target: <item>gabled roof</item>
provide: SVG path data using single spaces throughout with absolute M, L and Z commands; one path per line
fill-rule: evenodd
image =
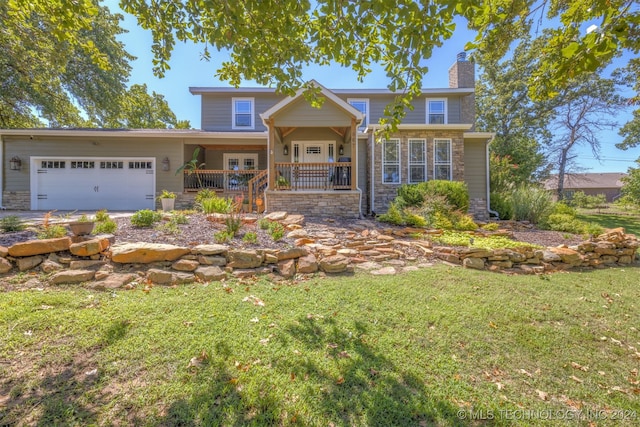
M 594 189 L 599 188 L 603 189 L 608 188 L 621 188 L 623 185 L 621 178 L 627 175 L 626 173 L 578 173 L 576 174 L 566 174 L 564 177 L 563 187 L 565 190 L 578 189 Z M 558 175 L 553 175 L 545 181 L 544 185 L 546 189 L 557 189 Z
M 347 114 L 355 118 L 357 123 L 361 123 L 364 117 L 364 115 L 358 110 L 337 96 L 330 90 L 326 88 L 314 80 L 310 80 L 309 84 L 318 88 L 320 88 L 320 94 Z M 261 114 L 260 115 L 266 126 L 270 118 L 277 113 L 291 104 L 299 100 L 304 95 L 304 89 L 301 88 L 297 91 L 295 96 L 285 98 Z

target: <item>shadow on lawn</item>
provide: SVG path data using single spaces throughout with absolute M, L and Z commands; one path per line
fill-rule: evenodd
M 259 398 L 248 398 L 234 386 L 229 386 L 235 373 L 224 360 L 213 367 L 214 377 L 207 375 L 208 388 L 191 399 L 174 402 L 166 416 L 159 424 L 176 426 L 217 425 L 234 426 L 257 425 L 347 425 L 390 426 L 416 426 L 437 424 L 456 425 L 469 425 L 457 416 L 459 408 L 448 402 L 431 397 L 422 379 L 410 372 L 410 367 L 397 366 L 370 346 L 365 325 L 355 322 L 350 333 L 339 327 L 330 319 L 299 318 L 296 323 L 279 331 L 271 344 L 300 350 L 301 357 L 286 357 L 274 364 L 272 373 L 266 374 Z M 276 385 L 268 377 L 291 378 L 292 389 L 274 391 L 277 387 L 286 388 L 281 381 Z M 298 413 L 301 407 L 308 408 L 309 413 Z
M 0 397 L 0 426 L 25 425 L 47 426 L 86 425 L 99 424 L 99 419 L 95 409 L 107 404 L 112 397 L 102 393 L 100 385 L 100 373 L 92 359 L 93 355 L 103 347 L 111 344 L 125 336 L 128 326 L 127 322 L 118 321 L 113 323 L 105 333 L 103 340 L 103 346 L 79 352 L 73 355 L 73 360 L 57 364 L 53 362 L 42 365 L 39 372 L 33 372 L 28 365 L 40 366 L 41 362 L 36 356 L 22 359 L 13 365 L 13 371 L 0 382 Z M 15 372 L 24 372 L 23 375 L 15 375 Z M 33 382 L 33 378 L 38 378 L 38 382 Z

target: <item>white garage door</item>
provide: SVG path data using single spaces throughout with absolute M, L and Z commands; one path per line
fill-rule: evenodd
M 31 205 L 33 210 L 97 210 L 101 209 L 116 210 L 129 210 L 154 209 L 155 177 L 155 158 L 97 158 L 93 157 L 77 158 L 31 157 Z

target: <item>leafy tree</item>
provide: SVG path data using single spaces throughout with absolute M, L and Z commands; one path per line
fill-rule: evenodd
M 564 176 L 568 171 L 572 161 L 575 157 L 574 151 L 577 146 L 586 145 L 590 147 L 595 157 L 599 159 L 600 149 L 599 131 L 606 128 L 613 129 L 617 123 L 613 118 L 614 114 L 622 109 L 623 101 L 616 93 L 615 83 L 611 80 L 593 76 L 583 76 L 572 81 L 571 86 L 563 90 L 561 94 L 556 98 L 559 104 L 555 111 L 556 115 L 552 127 L 554 134 L 554 139 L 550 148 L 558 173 L 557 195 L 560 201 L 563 197 Z
M 538 56 L 539 41 L 533 42 L 525 34 L 522 41 L 515 49 L 511 57 L 501 62 L 481 55 L 475 55 L 482 70 L 476 86 L 476 99 L 478 115 L 477 126 L 479 130 L 496 132 L 496 135 L 490 147 L 492 155 L 491 160 L 492 179 L 491 188 L 496 191 L 507 191 L 502 182 L 512 187 L 539 179 L 545 175 L 547 162 L 544 153 L 544 149 L 551 139 L 551 135 L 547 128 L 551 118 L 554 104 L 552 101 L 533 101 L 529 95 L 527 82 L 533 72 Z M 493 178 L 494 172 L 501 176 Z
M 119 106 L 110 118 L 109 116 L 102 127 L 113 128 L 128 128 L 132 129 L 155 128 L 167 128 L 188 129 L 191 127 L 189 121 L 177 120 L 175 114 L 172 112 L 163 96 L 154 92 L 149 96 L 146 84 L 142 85 L 132 85 L 120 99 Z
M 464 18 L 478 36 L 468 47 L 495 61 L 507 53 L 515 39 L 543 24 L 550 27 L 547 43 L 539 48 L 540 61 L 528 80 L 529 92 L 534 99 L 553 97 L 573 79 L 593 72 L 625 51 L 639 52 L 638 13 L 635 0 L 615 0 L 595 2 L 588 0 L 522 0 L 518 1 L 492 0 L 459 2 L 450 0 L 419 2 L 412 0 L 382 1 L 286 0 L 245 1 L 231 2 L 214 0 L 197 2 L 121 0 L 123 9 L 137 16 L 139 24 L 152 32 L 156 74 L 163 75 L 177 41 L 191 41 L 205 44 L 203 56 L 210 59 L 212 50 L 228 52 L 230 57 L 217 72 L 218 77 L 237 86 L 244 80 L 253 80 L 263 85 L 276 86 L 279 92 L 290 94 L 305 85 L 302 70 L 308 64 L 324 65 L 333 62 L 356 71 L 359 81 L 372 71 L 372 63 L 384 67 L 390 82 L 388 88 L 404 93 L 386 108 L 384 122 L 398 123 L 411 99 L 419 94 L 426 68 L 422 61 L 430 57 L 433 49 L 453 34 L 457 18 Z M 597 31 L 583 32 L 583 24 L 598 21 Z M 307 94 L 313 95 L 311 88 L 307 87 Z
M 628 168 L 627 175 L 621 179 L 624 183 L 621 191 L 624 196 L 625 200 L 630 200 L 636 205 L 640 205 L 640 158 L 636 161 L 637 167 L 632 167 Z
M 126 85 L 131 69 L 129 62 L 135 58 L 126 52 L 122 43 L 117 41 L 117 36 L 125 32 L 120 26 L 122 15 L 110 13 L 108 8 L 100 6 L 99 0 L 7 0 L 0 2 L 0 19 L 2 26 L 0 33 L 0 128 L 14 128 L 47 126 L 90 127 L 103 126 L 123 127 L 189 127 L 189 122 L 178 122 L 161 95 L 146 93 L 146 85 L 134 85 L 127 92 Z

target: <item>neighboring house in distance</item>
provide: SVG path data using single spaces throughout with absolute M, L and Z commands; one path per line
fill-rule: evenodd
M 199 188 L 211 188 L 222 195 L 265 199 L 267 211 L 285 210 L 302 214 L 357 218 L 362 215 L 385 212 L 402 184 L 438 179 L 462 181 L 468 185 L 471 201 L 471 212 L 478 218 L 488 218 L 488 145 L 494 134 L 475 131 L 475 65 L 460 55 L 449 71 L 450 88 L 424 89 L 395 132 L 382 140 L 375 133 L 384 108 L 397 94 L 385 89 L 328 89 L 314 81 L 325 101 L 321 108 L 312 108 L 300 91 L 294 97 L 285 97 L 268 88 L 191 87 L 190 92 L 201 97 L 201 130 L 0 129 L 2 176 L 2 205 L 10 209 L 50 210 L 95 209 L 124 210 L 155 209 L 157 194 L 163 189 L 179 193 L 177 206 L 186 206 Z M 198 148 L 198 162 L 205 167 L 176 175 L 175 170 L 190 160 Z
M 623 183 L 620 179 L 628 175 L 625 173 L 579 173 L 575 174 L 566 174 L 564 178 L 563 187 L 564 196 L 570 200 L 575 192 L 581 191 L 588 195 L 595 196 L 601 194 L 605 195 L 607 202 L 612 202 L 620 197 Z M 553 175 L 543 183 L 546 190 L 557 190 L 558 184 L 558 175 Z

